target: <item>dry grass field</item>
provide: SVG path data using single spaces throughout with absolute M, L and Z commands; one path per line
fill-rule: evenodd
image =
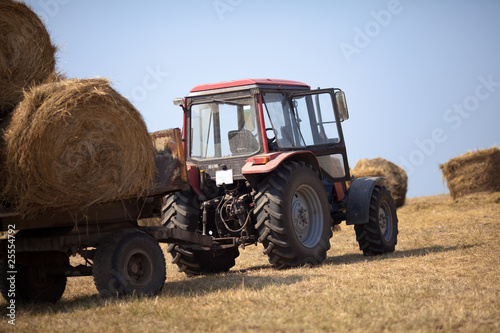
M 332 247 L 324 264 L 318 267 L 277 271 L 270 268 L 260 246 L 252 246 L 242 250 L 236 266 L 227 274 L 188 278 L 178 272 L 167 257 L 167 282 L 160 296 L 148 298 L 102 299 L 98 294 L 91 277 L 70 278 L 64 295 L 59 303 L 17 306 L 15 328 L 8 324 L 6 314 L 6 301 L 0 301 L 0 331 L 41 332 L 253 332 L 500 332 L 500 192 L 490 194 L 478 194 L 454 200 L 447 195 L 407 199 L 407 204 L 398 210 L 400 230 L 396 252 L 378 257 L 364 257 L 358 249 L 353 228 L 343 224 L 341 232 L 336 232 L 331 240 Z

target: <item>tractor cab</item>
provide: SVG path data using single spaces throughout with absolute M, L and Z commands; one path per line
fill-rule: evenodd
M 184 99 L 177 99 L 173 102 L 182 106 L 185 114 L 184 121 L 184 145 L 188 164 L 195 166 L 215 179 L 218 170 L 231 170 L 232 179 L 253 179 L 273 170 L 262 166 L 276 159 L 283 159 L 282 153 L 289 157 L 311 161 L 315 168 L 332 181 L 349 180 L 349 174 L 344 141 L 340 122 L 348 118 L 348 114 L 344 94 L 340 89 L 325 89 L 311 90 L 309 86 L 298 81 L 262 79 L 246 79 L 219 83 L 200 85 L 193 88 Z

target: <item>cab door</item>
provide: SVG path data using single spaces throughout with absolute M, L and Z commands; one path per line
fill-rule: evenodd
M 349 171 L 345 144 L 341 125 L 341 121 L 345 120 L 348 116 L 345 98 L 340 90 L 331 88 L 333 89 L 320 89 L 290 94 L 290 101 L 294 121 L 304 145 L 306 149 L 315 153 L 322 169 L 328 178 L 333 181 L 345 181 L 349 180 Z

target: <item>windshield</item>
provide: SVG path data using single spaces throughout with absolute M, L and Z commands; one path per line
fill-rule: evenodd
M 301 147 L 325 144 L 337 143 L 339 139 L 335 118 L 331 96 L 329 93 L 322 93 L 296 97 L 289 99 L 280 93 L 265 94 L 264 99 L 267 127 L 272 127 L 279 147 L 284 148 Z
M 191 157 L 197 159 L 206 159 L 248 155 L 258 152 L 260 148 L 255 106 L 253 98 L 246 98 L 244 99 L 234 99 L 226 101 L 214 99 L 211 103 L 195 104 L 191 106 Z

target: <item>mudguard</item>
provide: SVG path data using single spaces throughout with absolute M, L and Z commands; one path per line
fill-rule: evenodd
M 277 168 L 284 162 L 288 160 L 298 161 L 302 161 L 312 166 L 313 170 L 318 172 L 318 176 L 321 177 L 321 170 L 316 156 L 310 151 L 293 151 L 289 152 L 278 152 L 255 155 L 247 159 L 245 164 L 242 168 L 242 174 L 253 187 L 256 187 L 260 181 L 262 181 L 265 176 L 269 174 Z
M 245 176 L 253 174 L 265 174 L 269 173 L 274 170 L 279 166 L 286 160 L 290 160 L 303 161 L 312 166 L 315 171 L 320 171 L 319 164 L 315 154 L 310 151 L 291 151 L 289 152 L 277 152 L 257 155 L 251 157 L 246 160 L 246 164 L 242 168 L 242 174 Z M 264 163 L 256 163 L 256 160 L 263 159 L 264 157 L 268 160 Z
M 369 217 L 369 209 L 370 201 L 374 187 L 377 185 L 385 185 L 385 178 L 379 177 L 368 177 L 364 178 L 358 178 L 352 182 L 347 194 L 346 213 L 346 225 L 356 225 L 368 223 Z

